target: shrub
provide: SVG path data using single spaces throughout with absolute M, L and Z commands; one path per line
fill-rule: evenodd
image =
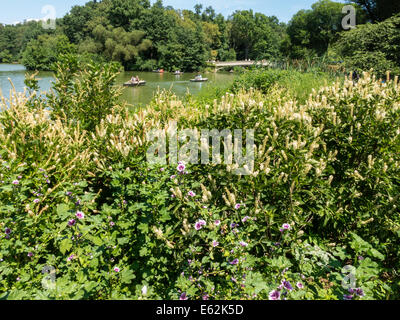
M 83 129 L 78 118 L 65 118 L 56 107 L 69 98 L 62 90 L 68 88 L 73 96 L 71 113 L 85 105 L 85 101 L 114 101 L 115 90 L 105 99 L 99 88 L 111 89 L 112 77 L 102 76 L 92 100 L 77 87 L 92 90 L 80 83 L 90 78 L 85 74 L 102 73 L 87 66 L 81 77 L 68 77 L 77 64 L 72 59 L 70 68 L 60 68 L 55 88 L 61 92 L 59 98 L 41 99 L 31 92 L 29 97 L 15 92 L 0 115 L 0 211 L 2 232 L 0 238 L 0 288 L 4 299 L 246 299 L 399 299 L 399 244 L 400 231 L 399 206 L 400 86 L 396 77 L 383 83 L 367 73 L 357 82 L 347 79 L 313 90 L 307 101 L 299 103 L 282 88 L 270 84 L 267 95 L 253 89 L 227 93 L 207 105 L 190 97 L 183 101 L 165 91 L 159 93 L 147 108 L 130 114 L 117 105 L 92 124 L 90 133 Z M 144 160 L 149 144 L 145 134 L 154 128 L 166 130 L 176 120 L 178 128 L 255 129 L 255 165 L 246 177 L 234 174 L 235 166 L 222 164 L 192 165 L 177 168 L 177 164 L 151 165 Z M 49 281 L 43 289 L 42 269 L 47 267 L 56 272 L 56 288 Z M 95 110 L 88 103 L 86 113 Z
M 387 71 L 391 71 L 394 74 L 400 75 L 400 63 L 399 46 L 400 40 L 399 36 L 400 22 L 400 16 L 398 15 L 381 22 L 374 24 L 369 24 L 361 25 L 350 31 L 342 33 L 341 37 L 335 46 L 336 49 L 342 57 L 344 57 L 345 63 L 348 70 L 367 71 L 373 68 L 377 76 L 384 77 Z

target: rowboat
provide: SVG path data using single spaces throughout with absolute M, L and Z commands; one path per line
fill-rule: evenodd
M 198 79 L 190 79 L 191 82 L 204 82 L 208 81 L 208 78 L 202 78 Z
M 138 81 L 140 82 L 136 81 L 129 81 L 125 83 L 124 82 L 124 86 L 131 87 L 139 86 L 147 84 L 146 83 L 146 81 L 142 80 Z

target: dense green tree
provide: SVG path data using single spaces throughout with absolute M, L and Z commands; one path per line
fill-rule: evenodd
M 67 35 L 69 39 L 72 43 L 77 44 L 82 41 L 90 35 L 90 30 L 88 27 L 88 22 L 97 16 L 98 10 L 96 10 L 98 4 L 94 2 L 89 2 L 84 6 L 74 6 L 67 15 L 64 16 L 61 22 L 61 27 L 63 28 L 63 32 Z
M 400 15 L 398 15 L 379 23 L 375 24 L 367 24 L 359 26 L 353 30 L 342 33 L 341 37 L 335 47 L 339 54 L 344 58 L 346 66 L 350 70 L 354 70 L 359 72 L 363 71 L 367 71 L 372 68 L 379 76 L 383 76 L 388 70 L 400 75 Z
M 150 0 L 103 0 L 99 6 L 100 10 L 105 13 L 112 26 L 117 27 L 122 27 L 128 31 L 137 28 L 140 24 L 140 20 L 146 9 L 150 8 Z
M 64 35 L 59 35 L 55 36 L 49 35 L 42 35 L 35 39 L 31 40 L 28 44 L 27 47 L 23 53 L 22 62 L 28 70 L 51 70 L 53 65 L 58 59 L 62 54 L 75 53 L 76 49 L 74 45 L 69 42 L 68 38 Z
M 151 4 L 149 0 L 104 0 L 102 1 L 88 1 L 84 6 L 75 6 L 62 18 L 57 20 L 57 30 L 44 30 L 39 22 L 25 23 L 15 26 L 0 26 L 0 53 L 1 61 L 17 61 L 24 55 L 23 62 L 30 68 L 48 68 L 60 52 L 56 50 L 52 54 L 51 49 L 57 47 L 55 39 L 61 39 L 60 36 L 65 35 L 81 54 L 89 54 L 97 61 L 118 61 L 128 69 L 148 70 L 152 68 L 179 69 L 188 71 L 201 69 L 207 60 L 229 60 L 249 58 L 254 59 L 274 58 L 278 56 L 280 43 L 285 34 L 285 27 L 275 18 L 248 11 L 239 11 L 227 20 L 210 6 L 204 8 L 199 4 L 195 6 L 194 11 L 174 9 L 170 6 L 164 6 L 162 0 L 156 0 Z M 42 35 L 50 35 L 43 39 Z
M 400 13 L 400 1 L 396 0 L 347 0 L 350 2 L 358 4 L 365 11 L 367 15 L 369 20 L 373 22 L 382 21 L 396 14 Z
M 263 14 L 259 13 L 254 14 L 252 10 L 245 10 L 243 11 L 236 11 L 231 18 L 232 25 L 230 30 L 233 47 L 236 51 L 239 59 L 261 59 L 270 58 L 277 55 L 279 51 L 280 41 L 283 31 L 283 27 L 279 25 L 278 19 L 275 17 L 268 17 Z
M 118 61 L 127 68 L 135 64 L 137 58 L 141 52 L 145 52 L 152 46 L 152 42 L 148 39 L 144 39 L 145 33 L 144 31 L 135 30 L 130 32 L 125 31 L 122 27 L 115 28 L 111 26 L 104 27 L 103 25 L 97 25 L 92 32 L 94 38 L 90 38 L 80 44 L 79 52 L 86 53 L 102 54 L 108 61 Z
M 338 39 L 340 32 L 344 31 L 342 25 L 342 20 L 344 16 L 342 12 L 343 7 L 343 3 L 334 2 L 329 0 L 320 0 L 313 4 L 311 10 L 301 10 L 293 16 L 288 25 L 287 32 L 291 43 L 285 44 L 292 58 L 300 58 L 309 55 L 315 54 L 320 55 L 324 54 L 333 43 Z M 362 15 L 358 15 L 358 23 L 362 23 L 364 19 Z

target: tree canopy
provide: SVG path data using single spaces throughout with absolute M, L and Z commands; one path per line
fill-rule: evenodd
M 220 60 L 220 61 L 249 59 L 254 60 L 280 60 L 284 58 L 301 59 L 331 55 L 339 59 L 349 56 L 342 50 L 344 41 L 356 41 L 366 39 L 360 46 L 349 45 L 368 61 L 380 61 L 372 56 L 376 51 L 373 46 L 375 37 L 372 33 L 373 26 L 363 26 L 368 22 L 384 21 L 400 11 L 400 3 L 387 0 L 352 0 L 347 2 L 356 6 L 356 22 L 358 31 L 351 31 L 347 37 L 342 25 L 344 3 L 327 0 L 319 0 L 312 5 L 311 9 L 298 11 L 287 24 L 281 22 L 274 16 L 269 16 L 250 10 L 237 10 L 227 17 L 217 13 L 212 6 L 195 5 L 193 10 L 180 10 L 163 4 L 162 0 L 158 0 L 152 3 L 148 0 L 105 0 L 101 1 L 90 1 L 81 6 L 74 6 L 63 18 L 57 19 L 57 30 L 46 30 L 37 22 L 31 22 L 14 25 L 0 25 L 0 62 L 22 62 L 30 69 L 50 68 L 50 64 L 55 61 L 60 53 L 76 52 L 84 56 L 89 55 L 97 61 L 117 61 L 128 70 L 150 70 L 158 68 L 169 70 L 198 71 L 204 68 L 207 60 Z M 388 59 L 394 63 L 399 63 L 391 58 L 392 52 Z M 334 46 L 340 38 L 340 46 Z M 364 44 L 371 43 L 370 47 Z

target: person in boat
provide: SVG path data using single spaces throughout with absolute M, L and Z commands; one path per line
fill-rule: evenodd
M 133 83 L 135 83 L 138 82 L 136 83 L 140 82 L 139 76 L 133 77 L 135 76 L 132 76 L 131 81 Z
M 197 80 L 202 80 L 202 75 L 198 75 L 194 78 Z

